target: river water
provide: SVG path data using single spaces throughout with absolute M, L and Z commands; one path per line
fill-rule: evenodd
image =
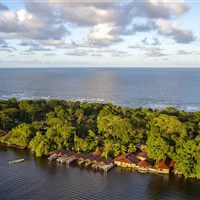
M 35 158 L 32 152 L 28 150 L 17 150 L 4 148 L 0 145 L 0 199 L 4 200 L 29 199 L 33 200 L 38 199 L 44 200 L 55 199 L 86 199 L 90 200 L 109 199 L 121 200 L 125 199 L 136 200 L 142 199 L 147 200 L 166 199 L 183 200 L 194 199 L 198 200 L 200 196 L 200 180 L 192 179 L 186 180 L 183 178 L 171 175 L 142 174 L 124 169 L 116 167 L 106 174 L 102 172 L 92 170 L 91 168 L 78 167 L 75 163 L 69 166 L 58 164 L 56 162 L 48 162 L 47 158 Z M 8 161 L 17 159 L 20 158 L 25 158 L 24 162 L 12 164 L 8 165 Z

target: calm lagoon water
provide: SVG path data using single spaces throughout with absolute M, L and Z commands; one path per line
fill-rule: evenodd
M 102 199 L 109 200 L 140 200 L 150 200 L 148 199 L 156 200 L 161 199 L 168 200 L 198 200 L 200 196 L 200 181 L 195 179 L 184 180 L 183 178 L 174 176 L 150 174 L 141 174 L 137 172 L 133 172 L 119 168 L 115 168 L 106 174 L 87 168 L 81 168 L 75 165 L 71 165 L 67 168 L 65 164 L 59 165 L 55 162 L 49 163 L 46 158 L 35 158 L 29 150 L 26 151 L 10 149 L 6 149 L 0 146 L 0 199 L 4 200 L 29 199 L 33 200 L 38 199 L 45 200 L 54 199 L 79 199 L 98 200 Z M 8 161 L 13 160 L 19 158 L 25 158 L 25 162 L 9 165 L 8 166 Z
M 18 99 L 51 98 L 56 98 L 69 100 L 92 101 L 110 102 L 125 107 L 134 107 L 141 106 L 153 108 L 164 108 L 167 106 L 171 106 L 188 111 L 193 111 L 200 110 L 200 69 L 133 69 L 117 69 L 108 68 L 104 69 L 0 69 L 0 99 L 8 99 L 14 97 Z M 29 199 L 33 200 L 38 199 L 44 200 L 53 199 L 113 199 L 142 199 L 147 200 L 151 199 L 156 200 L 160 199 L 165 200 L 169 199 L 176 200 L 200 199 L 200 180 L 192 179 L 186 180 L 180 177 L 150 174 L 140 174 L 137 172 L 132 172 L 119 168 L 115 168 L 107 174 L 104 174 L 87 168 L 80 168 L 75 165 L 68 166 L 64 165 L 57 165 L 56 162 L 49 163 L 46 158 L 36 159 L 30 151 L 25 151 L 10 149 L 6 149 L 0 146 L 0 199 L 4 200 Z M 25 157 L 25 162 L 12 165 L 8 165 L 8 161 L 12 160 Z

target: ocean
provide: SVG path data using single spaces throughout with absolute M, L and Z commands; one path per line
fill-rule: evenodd
M 200 84 L 200 69 L 191 68 L 61 68 L 55 69 L 0 69 L 0 99 L 8 99 L 14 97 L 18 99 L 29 99 L 42 98 L 46 99 L 55 98 L 69 100 L 89 101 L 90 102 L 96 101 L 115 104 L 124 107 L 136 107 L 141 106 L 156 109 L 163 109 L 170 106 L 175 107 L 180 110 L 184 110 L 190 112 L 196 111 L 200 109 L 200 92 L 199 88 Z

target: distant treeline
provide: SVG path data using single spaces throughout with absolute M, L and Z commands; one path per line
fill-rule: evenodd
M 143 108 L 123 108 L 110 104 L 90 103 L 84 102 L 84 103 L 60 100 L 55 99 L 47 100 L 40 99 L 36 100 L 27 100 L 17 101 L 15 98 L 7 100 L 0 100 L 0 139 L 2 143 L 16 145 L 22 147 L 27 147 L 35 150 L 36 156 L 48 155 L 49 151 L 56 149 L 68 149 L 80 152 L 89 153 L 94 152 L 98 147 L 102 152 L 102 156 L 107 157 L 114 157 L 127 152 L 135 152 L 137 144 L 146 144 L 148 156 L 154 159 L 158 162 L 162 159 L 171 158 L 175 160 L 175 169 L 179 172 L 183 173 L 186 177 L 195 177 L 200 178 L 200 111 L 192 113 L 176 110 L 175 108 L 169 107 L 164 110 L 155 110 Z

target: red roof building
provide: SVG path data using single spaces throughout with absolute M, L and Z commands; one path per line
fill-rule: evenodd
M 138 152 L 136 155 L 137 158 L 141 160 L 145 160 L 150 158 L 148 157 L 146 152 Z
M 137 167 L 144 168 L 149 168 L 151 165 L 150 161 L 146 160 L 144 160 L 140 161 L 137 165 L 139 166 Z
M 173 167 L 174 167 L 175 161 L 171 159 L 164 159 L 166 160 L 161 160 L 158 165 L 158 168 L 163 169 L 169 169 Z
M 133 153 L 125 153 L 127 154 L 123 154 L 118 156 L 114 159 L 114 164 L 118 166 L 125 167 L 135 167 L 135 166 L 140 160 L 137 158 L 136 157 Z
M 69 150 L 57 149 L 58 150 L 51 151 L 49 154 L 51 155 L 56 154 L 58 157 L 65 156 L 71 157 L 77 154 L 77 152 Z
M 169 158 L 166 158 L 168 159 L 162 160 L 160 161 L 157 167 L 160 174 L 161 173 L 169 174 L 169 171 L 174 167 L 175 163 L 175 161 Z

